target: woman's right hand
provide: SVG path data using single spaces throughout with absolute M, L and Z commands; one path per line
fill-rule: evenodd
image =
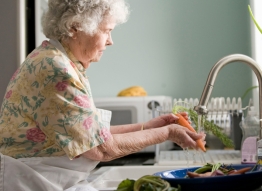
M 168 139 L 174 142 L 183 148 L 192 148 L 197 150 L 198 148 L 196 141 L 197 140 L 199 139 L 202 140 L 204 145 L 206 144 L 205 138 L 206 136 L 206 134 L 202 133 L 199 134 L 191 131 L 185 127 L 175 124 L 172 124 L 167 126 L 168 130 L 169 128 L 169 137 Z
M 148 121 L 149 122 L 144 123 L 144 129 L 158 128 L 161 127 L 172 124 L 177 124 L 178 122 L 179 117 L 175 115 L 172 113 L 168 114 L 161 115 Z M 189 120 L 188 114 L 185 112 L 181 112 L 180 114 L 190 123 L 191 123 Z

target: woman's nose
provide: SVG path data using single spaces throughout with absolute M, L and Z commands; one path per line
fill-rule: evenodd
M 111 35 L 112 34 L 109 34 L 106 44 L 107 46 L 112 45 L 113 45 L 113 41 Z

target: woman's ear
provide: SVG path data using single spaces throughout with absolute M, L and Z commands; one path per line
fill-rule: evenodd
M 77 35 L 78 29 L 74 26 L 72 26 L 70 30 L 70 31 L 72 35 L 71 37 L 74 39 L 78 38 L 77 37 Z

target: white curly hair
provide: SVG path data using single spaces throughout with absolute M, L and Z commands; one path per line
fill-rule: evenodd
M 73 35 L 70 31 L 71 27 L 75 27 L 75 28 L 88 34 L 92 35 L 97 32 L 99 25 L 106 17 L 111 16 L 115 19 L 116 25 L 121 24 L 127 21 L 129 14 L 129 7 L 125 0 L 48 0 L 48 10 L 43 14 L 42 19 L 42 24 L 43 32 L 47 38 L 60 40 L 69 37 Z

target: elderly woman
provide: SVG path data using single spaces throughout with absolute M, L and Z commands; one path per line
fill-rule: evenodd
M 164 115 L 141 124 L 128 124 L 110 127 L 111 112 L 95 108 L 88 79 L 86 75 L 86 70 L 92 62 L 99 61 L 107 46 L 113 45 L 111 34 L 116 25 L 126 22 L 129 12 L 128 7 L 124 0 L 48 0 L 49 8 L 43 17 L 42 23 L 44 35 L 51 40 L 44 42 L 28 55 L 26 59 L 12 77 L 6 91 L 1 110 L 0 121 L 0 142 L 1 162 L 5 167 L 4 175 L 0 178 L 4 181 L 9 180 L 2 185 L 7 190 L 62 190 L 69 189 L 73 186 L 84 181 L 99 161 L 109 161 L 138 151 L 148 146 L 170 140 L 184 147 L 197 148 L 195 140 L 200 139 L 204 140 L 204 135 L 194 133 L 176 124 L 178 117 L 172 114 Z

